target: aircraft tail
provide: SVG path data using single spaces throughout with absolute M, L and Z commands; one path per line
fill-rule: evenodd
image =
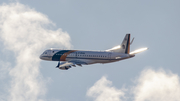
M 130 52 L 130 34 L 126 34 L 126 36 L 124 38 L 123 43 L 122 41 L 121 45 L 114 47 L 111 49 L 105 51 L 110 51 L 122 53 L 129 54 Z
M 142 52 L 148 49 L 147 47 L 138 49 L 131 52 L 130 51 L 130 46 L 132 43 L 134 39 L 134 37 L 130 43 L 130 34 L 126 34 L 126 36 L 124 38 L 123 43 L 122 41 L 121 45 L 119 45 L 110 49 L 109 49 L 105 51 L 117 52 L 127 54 L 134 55 L 138 53 Z
M 121 48 L 119 50 L 120 54 L 121 53 L 129 54 L 130 50 L 130 34 L 126 34 L 126 36 L 125 36 L 123 41 L 120 46 Z

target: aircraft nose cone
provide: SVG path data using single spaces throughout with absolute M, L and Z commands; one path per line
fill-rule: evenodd
M 40 55 L 39 58 L 42 59 L 42 55 Z
M 39 58 L 43 60 L 49 60 L 49 58 L 43 55 L 40 55 Z

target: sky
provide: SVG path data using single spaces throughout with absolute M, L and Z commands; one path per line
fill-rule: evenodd
M 120 0 L 109 1 L 107 0 L 93 0 L 89 1 L 79 0 L 56 0 L 52 1 L 48 0 L 17 0 L 1 0 L 0 3 L 0 59 L 0 101 L 73 101 L 71 100 L 79 101 L 163 101 L 180 101 L 180 66 L 179 62 L 180 50 L 179 44 L 180 30 L 180 13 L 179 0 L 153 0 L 149 1 L 139 0 L 135 1 L 131 0 L 126 1 Z M 71 49 L 94 50 L 106 50 L 120 44 L 127 33 L 131 33 L 131 37 L 135 39 L 131 47 L 131 51 L 143 47 L 149 47 L 147 51 L 138 54 L 133 58 L 113 63 L 105 64 L 95 64 L 72 68 L 66 71 L 55 68 L 58 62 L 40 60 L 39 55 L 45 50 L 50 48 Z

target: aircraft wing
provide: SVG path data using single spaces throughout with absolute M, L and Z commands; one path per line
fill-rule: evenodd
M 146 48 L 142 48 L 135 50 L 129 53 L 132 55 L 142 52 L 148 49 L 147 46 Z
M 65 70 L 67 70 L 73 66 L 74 67 L 76 67 L 76 65 L 81 66 L 85 64 L 88 64 L 82 61 L 68 61 L 66 62 L 60 62 L 57 67 L 60 69 Z

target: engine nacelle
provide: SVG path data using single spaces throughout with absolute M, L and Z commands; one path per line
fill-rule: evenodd
M 67 69 L 71 68 L 71 66 L 68 66 L 64 67 L 59 67 L 59 69 L 64 70 L 69 70 Z

